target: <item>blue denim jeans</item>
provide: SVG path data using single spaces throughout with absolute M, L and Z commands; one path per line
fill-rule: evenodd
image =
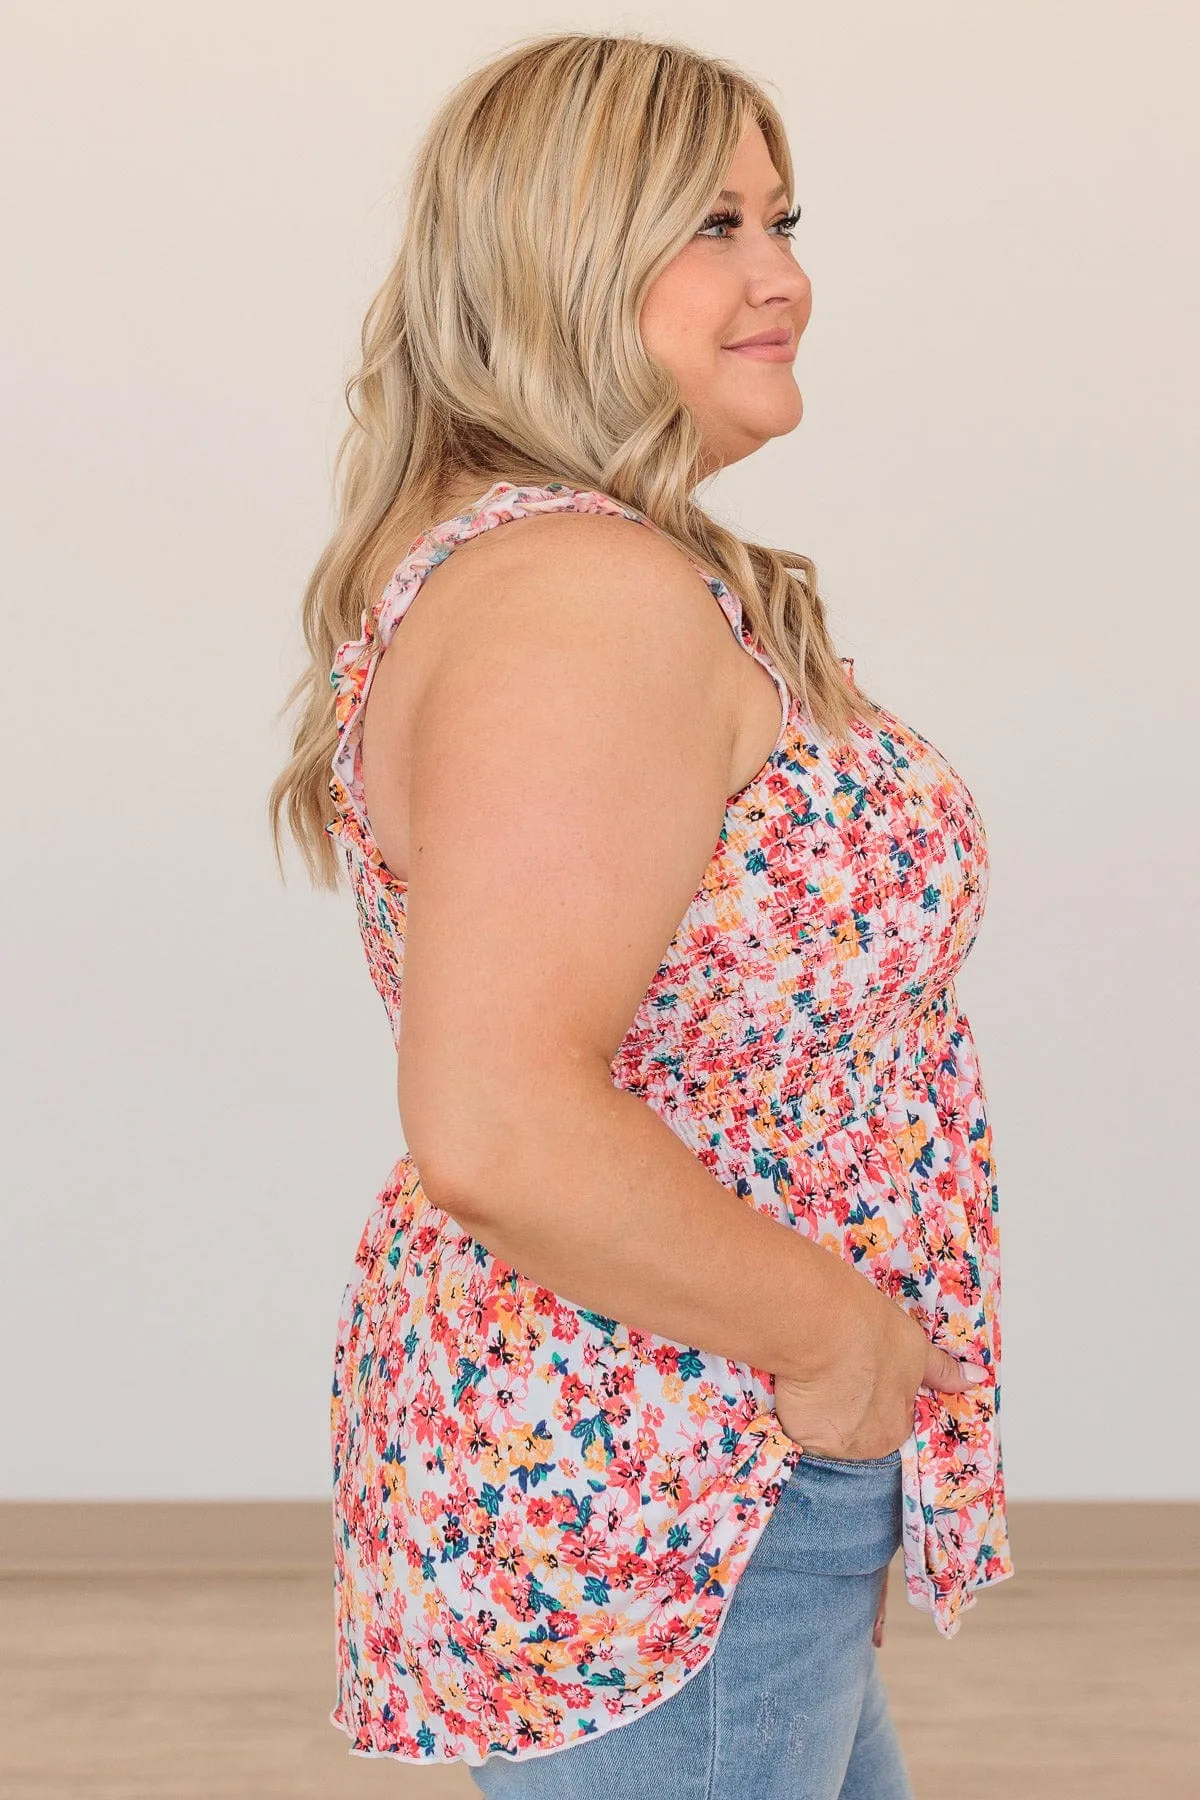
M 914 1800 L 871 1639 L 881 1585 L 902 1537 L 901 1453 L 862 1462 L 802 1456 L 733 1590 L 714 1650 L 674 1693 L 624 1723 L 547 1753 L 515 1759 L 496 1753 L 469 1773 L 487 1800 Z

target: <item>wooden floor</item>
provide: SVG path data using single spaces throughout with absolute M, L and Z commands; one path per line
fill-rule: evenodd
M 354 1796 L 478 1800 L 478 1791 L 461 1768 L 424 1768 L 348 1756 L 348 1739 L 327 1721 L 334 1697 L 331 1585 L 320 1575 L 10 1575 L 0 1581 L 0 1792 L 6 1800 L 346 1800 Z M 880 1654 L 919 1800 L 1198 1800 L 1200 1786 L 1200 1571 L 1027 1572 L 983 1595 L 949 1642 L 903 1598 L 898 1561 L 892 1567 L 886 1642 Z

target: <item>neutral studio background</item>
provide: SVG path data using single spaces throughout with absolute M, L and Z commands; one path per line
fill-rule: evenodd
M 1013 1498 L 1200 1498 L 1200 1435 L 1193 1430 L 1198 1211 L 1187 1148 L 1198 1083 L 1194 996 L 1197 370 L 1200 264 L 1195 219 L 1199 14 L 1182 3 L 814 4 L 496 7 L 460 0 L 453 13 L 368 0 L 212 0 L 205 6 L 23 1 L 10 7 L 4 203 L 4 553 L 9 869 L 1 900 L 6 1024 L 0 1498 L 320 1498 L 329 1488 L 327 1425 L 335 1320 L 360 1228 L 401 1145 L 386 1017 L 365 972 L 351 900 L 308 891 L 298 858 L 281 886 L 268 842 L 264 799 L 287 743 L 276 714 L 299 661 L 298 594 L 331 526 L 330 471 L 362 314 L 396 247 L 410 153 L 432 109 L 468 66 L 543 29 L 602 28 L 684 37 L 772 82 L 792 135 L 814 309 L 795 367 L 806 405 L 799 429 L 723 475 L 708 500 L 735 527 L 814 556 L 838 641 L 867 687 L 952 756 L 981 806 L 994 863 L 987 918 L 958 986 L 977 1033 L 995 1134 L 1003 1263 L 1003 1446 Z

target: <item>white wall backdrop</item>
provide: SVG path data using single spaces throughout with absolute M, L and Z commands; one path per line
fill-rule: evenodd
M 1189 1146 L 1198 1079 L 1194 1017 L 1197 388 L 1196 12 L 1183 4 L 831 5 L 765 0 L 749 14 L 706 0 L 634 10 L 460 1 L 454 13 L 367 1 L 210 0 L 206 6 L 23 0 L 9 8 L 4 336 L 5 701 L 10 747 L 2 935 L 6 998 L 0 1494 L 10 1498 L 322 1497 L 329 1489 L 327 1422 L 335 1318 L 362 1222 L 401 1145 L 387 1023 L 363 965 L 351 900 L 278 883 L 265 827 L 265 795 L 286 748 L 275 714 L 299 662 L 298 595 L 331 524 L 330 471 L 363 310 L 394 251 L 410 153 L 434 105 L 469 65 L 535 31 L 604 28 L 683 37 L 772 81 L 792 133 L 814 310 L 796 365 L 807 408 L 799 430 L 722 476 L 709 502 L 736 526 L 814 556 L 839 640 L 867 686 L 953 757 L 980 802 L 994 861 L 988 918 L 958 987 L 978 1038 L 994 1121 L 1004 1264 L 1003 1453 L 1013 1498 L 1186 1498 L 1200 1495 L 1194 1388 L 1198 1216 Z

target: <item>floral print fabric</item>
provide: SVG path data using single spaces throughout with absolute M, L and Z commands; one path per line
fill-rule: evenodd
M 431 1762 L 540 1755 L 617 1726 L 670 1696 L 712 1652 L 731 1594 L 803 1449 L 777 1423 L 771 1374 L 578 1308 L 502 1263 L 427 1198 L 407 1154 L 392 1169 L 363 1228 L 338 1320 L 331 1408 L 338 1700 L 330 1716 L 358 1754 Z M 1011 1575 L 999 1434 L 1000 1272 L 994 1156 L 975 1046 L 953 984 L 981 924 L 989 877 L 984 827 L 963 781 L 923 736 L 877 707 L 835 752 L 817 744 L 778 671 L 749 635 L 736 594 L 696 565 L 739 640 L 771 672 L 781 696 L 781 734 L 763 769 L 729 803 L 714 854 L 611 1066 L 612 1081 L 652 1106 L 716 1178 L 788 1229 L 803 1231 L 858 1267 L 954 1356 L 989 1365 L 990 1380 L 962 1396 L 920 1391 L 902 1457 L 906 1596 L 949 1638 L 981 1589 Z M 598 491 L 497 483 L 470 508 L 419 537 L 331 670 L 339 735 L 330 784 L 337 814 L 328 829 L 344 853 L 370 974 L 399 1037 L 406 886 L 390 874 L 369 832 L 361 778 L 361 717 L 373 669 L 429 572 L 467 538 L 521 515 L 575 509 L 649 521 Z

